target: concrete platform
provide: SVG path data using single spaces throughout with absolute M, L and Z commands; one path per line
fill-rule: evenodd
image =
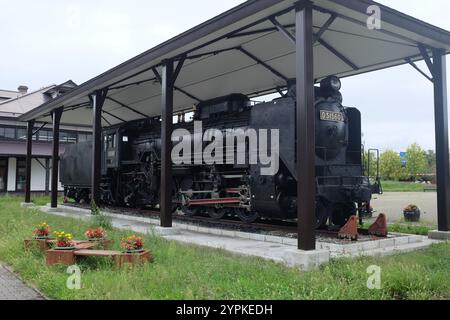
M 21 202 L 21 207 L 24 208 L 32 208 L 36 207 L 34 203 L 27 203 L 23 202 L 22 204 Z
M 160 236 L 168 240 L 225 250 L 240 255 L 258 257 L 287 265 L 293 267 L 298 267 L 304 270 L 308 270 L 329 262 L 330 260 L 345 257 L 374 256 L 384 256 L 424 249 L 439 241 L 437 241 L 421 236 L 398 234 L 392 234 L 386 239 L 372 241 L 350 242 L 344 244 L 334 243 L 330 241 L 316 241 L 317 250 L 309 252 L 297 250 L 297 240 L 292 238 L 203 227 L 186 223 L 174 222 L 174 228 L 159 228 L 159 219 L 143 217 L 127 216 L 104 212 L 103 213 L 112 218 L 113 226 L 120 229 L 152 235 Z M 91 212 L 87 209 L 82 209 L 65 206 L 60 206 L 57 210 L 46 207 L 39 207 L 42 211 L 51 214 L 85 220 L 91 219 Z
M 445 241 L 450 241 L 450 232 L 439 231 L 435 230 L 436 231 L 431 231 L 429 234 L 429 239 Z

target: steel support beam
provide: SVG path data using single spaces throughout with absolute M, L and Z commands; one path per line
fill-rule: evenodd
M 260 59 L 245 49 L 241 47 L 239 47 L 236 49 L 240 51 L 258 64 L 259 64 L 272 73 L 276 76 L 282 79 L 287 82 L 289 79 L 289 78 L 279 72 L 265 62 Z
M 51 159 L 47 158 L 45 160 L 45 195 L 48 196 L 50 187 L 50 160 Z
M 161 136 L 162 142 L 161 161 L 160 210 L 160 214 L 161 226 L 167 228 L 172 227 L 172 192 L 173 178 L 171 152 L 172 152 L 172 142 L 171 137 L 173 129 L 173 108 L 174 86 L 174 64 L 173 60 L 166 60 L 163 64 L 161 77 L 162 91 L 162 119 Z
M 91 191 L 91 200 L 95 205 L 99 205 L 101 197 L 100 196 L 101 175 L 102 167 L 101 169 L 102 141 L 102 109 L 107 96 L 108 90 L 100 90 L 91 95 L 90 97 L 93 114 L 93 140 L 92 149 L 93 147 L 92 156 Z
M 447 92 L 446 55 L 445 50 L 437 49 L 433 49 L 433 62 L 432 66 L 434 81 L 435 124 L 436 130 L 436 147 L 437 167 L 438 219 L 439 231 L 450 231 L 450 165 L 448 117 Z
M 53 124 L 53 136 L 52 165 L 51 188 L 51 208 L 57 208 L 58 196 L 58 177 L 59 171 L 58 173 L 59 163 L 59 151 L 60 123 L 64 108 L 60 107 L 52 112 Z
M 25 196 L 25 203 L 30 203 L 31 201 L 31 177 L 32 155 L 32 143 L 33 131 L 35 123 L 35 122 L 36 121 L 32 120 L 28 122 L 27 127 L 27 146 L 26 167 L 26 175 Z
M 297 199 L 298 221 L 298 248 L 301 250 L 313 250 L 316 248 L 315 237 L 315 200 L 316 194 L 315 171 L 315 120 L 314 97 L 313 47 L 314 37 L 313 32 L 312 3 L 309 1 L 302 1 L 297 3 L 296 10 L 296 86 L 297 102 L 296 106 L 297 118 L 297 162 L 296 166 L 297 176 L 297 187 L 298 195 Z
M 294 36 L 282 25 L 281 25 L 275 17 L 273 17 L 269 19 L 274 26 L 275 26 L 277 30 L 285 36 L 290 41 L 291 41 L 295 46 L 296 42 L 295 36 Z
M 173 89 L 180 92 L 186 96 L 190 98 L 199 102 L 202 102 L 202 100 L 186 91 L 185 90 L 174 85 L 173 84 Z M 152 70 L 158 82 L 162 83 L 162 77 L 159 73 L 156 67 L 153 67 Z M 182 64 L 179 63 L 177 67 L 178 73 L 178 74 L 175 75 L 178 76 L 179 73 L 180 72 L 186 58 L 184 58 Z M 178 71 L 178 66 L 180 66 L 180 67 Z M 174 77 L 175 79 L 177 78 L 175 77 Z
M 146 118 L 150 119 L 150 116 L 147 115 L 125 104 L 119 101 L 118 100 L 111 97 L 106 97 L 106 99 L 115 103 L 126 109 L 127 109 L 137 114 Z
M 406 58 L 405 61 L 409 64 L 421 74 L 430 81 L 433 82 L 434 82 L 434 79 L 428 75 L 415 64 L 411 59 L 412 58 Z

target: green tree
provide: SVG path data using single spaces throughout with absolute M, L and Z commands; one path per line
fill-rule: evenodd
M 365 173 L 367 176 L 374 177 L 377 175 L 377 163 L 376 154 L 372 152 L 365 152 L 364 156 L 365 162 Z
M 406 170 L 410 178 L 415 181 L 417 180 L 417 174 L 426 174 L 428 166 L 427 155 L 425 151 L 416 143 L 408 146 L 406 158 L 407 162 Z
M 386 180 L 397 180 L 402 178 L 404 173 L 402 166 L 400 155 L 396 152 L 392 150 L 387 150 L 381 154 L 380 159 L 380 169 L 382 178 Z
M 428 164 L 427 174 L 429 174 L 431 175 L 436 173 L 436 154 L 434 150 L 428 150 L 427 155 L 426 153 L 427 159 L 427 166 Z

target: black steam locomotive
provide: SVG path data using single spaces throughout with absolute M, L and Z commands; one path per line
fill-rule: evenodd
M 181 214 L 190 216 L 206 214 L 215 219 L 221 219 L 228 216 L 235 216 L 250 224 L 259 218 L 279 220 L 291 220 L 296 218 L 297 196 L 295 137 L 296 128 L 295 85 L 290 87 L 285 96 L 266 103 L 253 104 L 246 95 L 235 94 L 199 103 L 194 110 L 193 122 L 180 118 L 173 130 L 182 129 L 187 133 L 194 133 L 195 121 L 202 121 L 203 130 L 214 129 L 222 132 L 224 139 L 232 134 L 249 148 L 249 136 L 242 137 L 249 129 L 266 130 L 278 129 L 279 138 L 278 167 L 274 175 L 262 175 L 264 165 L 248 161 L 251 155 L 247 155 L 245 163 L 231 164 L 226 160 L 207 164 L 195 150 L 188 157 L 189 161 L 173 165 L 173 198 L 174 210 Z M 370 203 L 374 189 L 364 171 L 361 131 L 361 114 L 356 108 L 347 108 L 342 105 L 341 82 L 337 77 L 328 77 L 320 83 L 320 87 L 315 87 L 316 131 L 316 187 L 317 191 L 316 212 L 318 228 L 327 225 L 341 226 L 362 207 Z M 103 133 L 101 199 L 103 204 L 155 209 L 159 208 L 161 160 L 161 119 L 156 117 L 107 128 Z M 87 142 L 68 147 L 61 159 L 61 181 L 65 190 L 65 197 L 89 203 L 90 195 L 92 143 Z M 205 147 L 205 140 L 193 134 L 192 143 Z M 243 150 L 233 144 L 234 157 Z M 223 147 L 224 158 L 231 154 Z

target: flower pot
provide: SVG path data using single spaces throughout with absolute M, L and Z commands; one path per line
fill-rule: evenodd
M 35 236 L 34 239 L 37 240 L 48 240 L 51 238 L 48 236 Z
M 93 242 L 100 242 L 105 241 L 108 239 L 104 238 L 89 238 L 88 241 Z
M 404 217 L 406 221 L 411 222 L 419 222 L 421 217 L 421 212 L 420 210 L 416 210 L 414 211 L 404 211 Z
M 138 249 L 134 250 L 127 250 L 126 253 L 129 254 L 137 254 L 141 253 L 145 251 L 145 249 Z
M 75 247 L 54 247 L 54 250 L 63 251 L 70 251 L 75 250 Z

